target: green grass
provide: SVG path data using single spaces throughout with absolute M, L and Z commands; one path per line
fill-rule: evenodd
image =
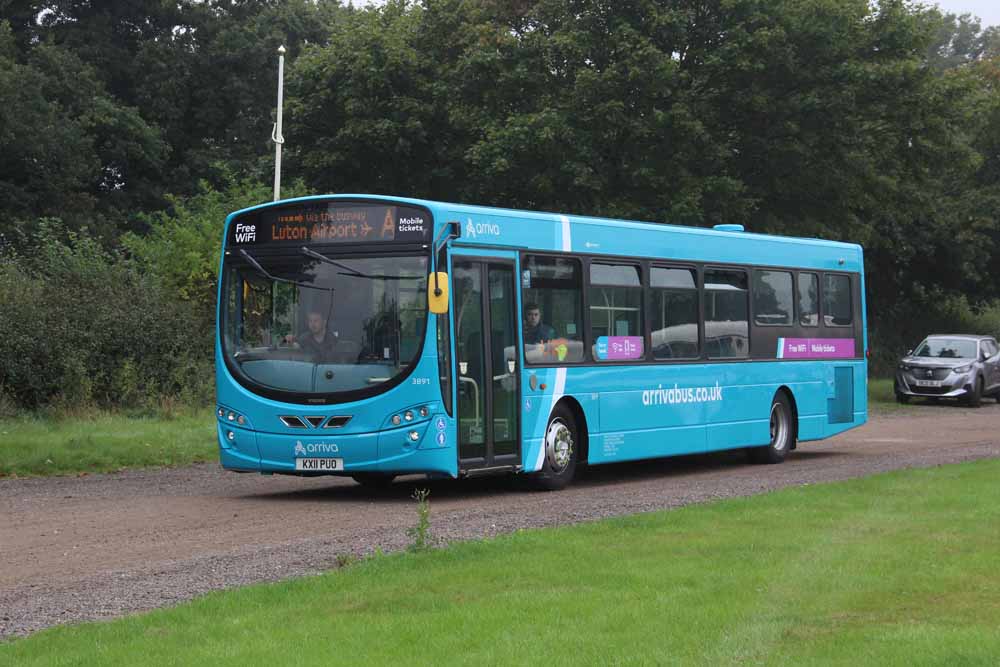
M 182 606 L 106 623 L 57 628 L 0 647 L 0 664 L 47 665 L 90 664 L 266 665 L 287 664 L 481 664 L 924 665 L 995 665 L 1000 652 L 1000 484 L 1000 460 L 901 472 L 843 483 L 795 488 L 760 496 L 557 529 L 530 531 L 429 552 L 378 557 L 321 576 L 212 594 Z M 538 511 L 543 513 L 545 496 L 538 495 Z
M 888 413 L 909 411 L 914 409 L 914 406 L 897 403 L 895 396 L 893 378 L 869 378 L 868 389 L 869 406 L 874 412 L 883 414 Z M 918 399 L 917 408 L 920 402 Z
M 185 465 L 190 463 L 217 460 L 214 419 L 211 411 L 187 409 L 140 416 L 98 411 L 52 416 L 35 415 L 0 419 L 0 476 L 30 476 L 113 471 L 131 467 Z M 883 408 L 905 408 L 895 403 L 891 379 L 872 379 L 869 383 L 869 400 Z
M 56 417 L 28 416 L 0 420 L 0 476 L 18 475 L 22 476 L 114 471 L 128 467 L 180 465 L 194 462 L 217 460 L 214 416 L 209 409 L 159 413 L 153 416 L 134 416 L 96 411 L 79 415 Z
M 889 378 L 870 378 L 868 385 L 869 401 L 877 403 L 883 403 L 896 404 L 893 379 Z

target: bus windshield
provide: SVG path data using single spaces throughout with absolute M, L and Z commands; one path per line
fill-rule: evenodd
M 419 355 L 425 330 L 427 256 L 352 256 L 322 253 L 301 247 L 284 249 L 279 253 L 247 252 L 243 250 L 226 256 L 224 302 L 222 310 L 223 352 L 232 370 L 257 387 L 302 395 L 326 395 L 363 390 L 377 391 L 379 386 L 406 372 Z

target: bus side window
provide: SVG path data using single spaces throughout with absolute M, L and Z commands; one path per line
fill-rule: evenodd
M 645 347 L 642 318 L 643 314 L 643 293 L 640 266 L 628 264 L 614 264 L 594 262 L 590 265 L 589 307 L 590 311 L 592 354 L 596 361 L 643 359 Z
M 522 264 L 522 307 L 526 312 L 529 307 L 537 307 L 540 322 L 530 325 L 526 320 L 527 312 L 521 313 L 521 321 L 526 363 L 539 364 L 578 362 L 584 359 L 583 336 L 582 280 L 582 268 L 580 259 L 527 255 Z
M 791 271 L 755 270 L 753 274 L 753 290 L 754 322 L 758 325 L 783 325 L 788 326 L 793 324 L 793 284 Z
M 803 272 L 798 274 L 798 289 L 799 323 L 802 326 L 814 327 L 819 325 L 819 282 L 817 274 Z
M 853 322 L 850 276 L 839 274 L 824 274 L 823 302 L 824 310 L 824 321 L 827 326 L 851 326 Z
M 705 337 L 708 356 L 712 358 L 746 358 L 749 354 L 748 304 L 747 276 L 745 270 L 706 269 L 704 281 L 705 316 Z
M 699 357 L 698 324 L 698 296 L 695 270 L 688 268 L 663 268 L 653 266 L 650 271 L 650 281 L 653 309 L 651 315 L 651 344 L 654 358 L 658 360 L 673 359 L 690 359 Z

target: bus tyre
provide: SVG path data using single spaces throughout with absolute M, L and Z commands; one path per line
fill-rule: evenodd
M 749 449 L 750 458 L 753 463 L 764 464 L 776 464 L 784 461 L 793 443 L 793 434 L 792 411 L 787 396 L 782 392 L 778 392 L 772 402 L 769 421 L 770 435 L 770 443 L 763 447 L 756 447 Z
M 543 449 L 543 462 L 541 470 L 528 476 L 529 483 L 532 488 L 549 491 L 560 490 L 569 484 L 575 473 L 579 443 L 577 426 L 571 412 L 561 404 L 553 410 L 546 429 L 542 445 Z
M 983 381 L 982 377 L 977 376 L 975 383 L 971 391 L 966 395 L 966 403 L 969 407 L 978 408 L 981 406 L 981 402 L 983 390 Z
M 377 489 L 385 489 L 390 487 L 396 475 L 384 473 L 356 473 L 351 476 L 357 483 L 366 488 L 374 490 Z

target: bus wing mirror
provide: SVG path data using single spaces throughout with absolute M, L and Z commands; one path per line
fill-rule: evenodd
M 428 282 L 428 304 L 430 312 L 437 314 L 447 314 L 449 307 L 448 273 L 444 272 L 437 272 L 429 275 Z

